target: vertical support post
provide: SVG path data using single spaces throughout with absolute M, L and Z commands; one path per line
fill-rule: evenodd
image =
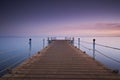
M 51 42 L 53 39 L 53 37 L 51 37 Z
M 45 39 L 43 39 L 43 50 L 45 47 Z
M 52 41 L 52 36 L 50 39 L 50 44 Z
M 54 37 L 54 41 L 55 40 L 58 38 Z
M 65 40 L 67 40 L 67 37 L 65 35 Z
M 48 41 L 47 39 L 48 42 L 48 46 L 50 43 L 49 37 L 48 36 Z
M 32 44 L 31 43 L 32 39 L 30 37 L 29 42 L 29 59 L 31 56 L 31 50 Z
M 74 46 L 74 36 L 72 39 L 72 43 Z
M 78 47 L 80 50 L 80 38 L 78 38 Z
M 70 37 L 70 44 L 72 44 L 72 37 Z
M 93 58 L 95 61 L 95 39 L 93 39 Z

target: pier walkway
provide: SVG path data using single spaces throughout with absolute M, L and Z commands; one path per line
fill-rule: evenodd
M 0 78 L 0 80 L 120 80 L 120 75 L 112 72 L 111 70 L 106 68 L 105 66 L 98 62 L 94 60 L 86 54 L 84 53 L 80 50 L 71 45 L 67 40 L 55 40 L 46 48 L 39 53 L 34 56 L 30 59 L 26 61 L 12 71 L 11 74 L 8 74 Z

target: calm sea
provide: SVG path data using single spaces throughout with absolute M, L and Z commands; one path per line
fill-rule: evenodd
M 7 72 L 6 69 L 14 68 L 15 67 L 25 60 L 29 58 L 29 56 L 31 56 L 35 54 L 39 51 L 43 49 L 43 42 L 43 38 L 40 37 L 35 37 L 31 38 L 32 40 L 31 48 L 31 52 L 30 53 L 29 46 L 29 38 L 21 38 L 5 37 L 1 37 L 0 40 L 0 76 L 6 73 Z M 97 45 L 95 45 L 96 50 L 95 55 L 95 59 L 103 64 L 107 67 L 113 70 L 119 70 L 120 72 L 120 50 L 117 48 L 120 48 L 120 37 L 80 37 L 80 49 L 86 52 L 89 56 L 93 57 L 93 46 L 92 42 L 93 44 L 93 39 L 96 39 L 96 44 L 100 44 L 103 46 Z M 74 45 L 78 47 L 78 37 L 76 37 L 75 40 Z M 47 38 L 44 38 L 45 39 L 45 44 L 44 46 L 47 46 Z

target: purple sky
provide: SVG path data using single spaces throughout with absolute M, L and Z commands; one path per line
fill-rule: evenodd
M 56 36 L 68 36 L 66 35 L 73 36 L 73 35 L 80 36 L 120 36 L 120 0 L 0 0 L 0 36 L 47 36 L 51 35 Z

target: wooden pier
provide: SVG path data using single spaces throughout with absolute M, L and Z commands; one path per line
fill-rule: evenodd
M 112 72 L 112 70 L 106 68 L 105 66 L 98 62 L 94 60 L 86 54 L 84 53 L 80 50 L 76 48 L 72 45 L 66 40 L 55 40 L 46 48 L 39 53 L 34 56 L 30 59 L 24 62 L 16 68 L 9 74 L 6 75 L 1 78 L 0 79 L 1 80 L 120 80 L 120 75 Z

